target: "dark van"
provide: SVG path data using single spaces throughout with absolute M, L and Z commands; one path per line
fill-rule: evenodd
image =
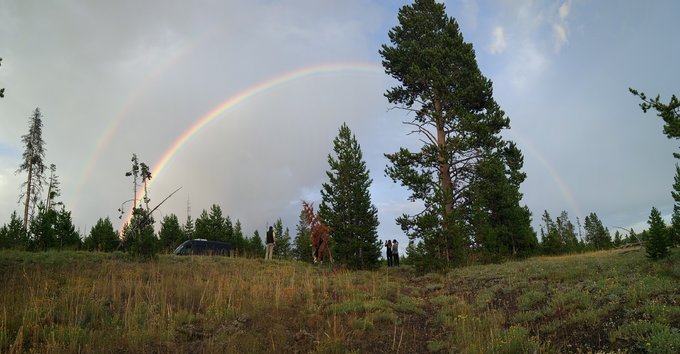
M 230 255 L 231 245 L 230 243 L 215 241 L 209 241 L 205 239 L 195 239 L 191 240 L 188 240 L 179 245 L 175 250 L 173 254 L 180 255 L 219 255 L 228 256 Z

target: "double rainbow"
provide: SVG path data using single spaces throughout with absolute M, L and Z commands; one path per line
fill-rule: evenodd
M 213 121 L 219 117 L 223 117 L 226 112 L 243 102 L 268 90 L 293 81 L 316 75 L 349 72 L 354 72 L 383 75 L 384 73 L 382 66 L 378 64 L 360 63 L 340 63 L 338 64 L 325 64 L 306 67 L 291 71 L 251 86 L 222 102 L 197 120 L 177 138 L 163 154 L 159 161 L 154 164 L 151 173 L 153 177 L 147 187 L 148 189 L 160 177 L 162 172 L 172 159 L 177 152 L 194 136 Z M 123 225 L 129 222 L 132 215 L 128 214 L 125 219 Z

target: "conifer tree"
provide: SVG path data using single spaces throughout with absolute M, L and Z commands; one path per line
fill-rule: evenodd
M 223 224 L 224 236 L 224 240 L 227 242 L 233 243 L 234 239 L 234 227 L 230 217 L 227 214 L 224 218 Z
M 226 221 L 223 215 L 221 207 L 217 204 L 213 204 L 210 209 L 209 222 L 209 238 L 207 237 L 210 240 L 220 241 L 224 242 L 228 241 L 228 235 Z
M 10 222 L 2 227 L 0 230 L 0 248 L 6 248 L 25 249 L 29 246 L 28 232 L 24 227 L 21 219 L 15 210 L 10 217 Z
M 253 235 L 248 240 L 248 256 L 252 258 L 264 257 L 265 248 L 262 239 L 259 234 L 259 230 L 255 230 Z
M 622 245 L 623 243 L 623 239 L 620 232 L 617 230 L 614 235 L 613 245 L 614 247 L 618 247 Z
M 545 210 L 542 217 L 543 226 L 541 229 L 541 246 L 544 254 L 554 255 L 561 254 L 565 252 L 565 246 L 563 242 L 562 238 L 559 234 L 557 227 L 555 223 L 552 219 L 549 213 Z
M 537 241 L 535 233 L 531 227 L 531 214 L 528 208 L 519 206 L 522 195 L 519 191 L 519 186 L 525 178 L 525 174 L 520 171 L 523 161 L 521 153 L 513 143 L 508 143 L 505 148 L 495 151 L 489 151 L 487 157 L 480 161 L 476 169 L 476 176 L 472 186 L 467 194 L 470 201 L 472 216 L 469 223 L 474 238 L 474 242 L 483 249 L 487 257 L 495 258 L 509 256 L 525 256 L 531 254 L 537 247 Z
M 73 224 L 71 215 L 71 211 L 67 211 L 64 205 L 56 214 L 55 223 L 53 227 L 56 235 L 58 244 L 60 249 L 80 249 L 82 242 L 80 235 Z
M 492 97 L 492 84 L 479 70 L 472 45 L 465 42 L 455 19 L 447 16 L 444 5 L 431 0 L 415 0 L 414 4 L 404 6 L 399 11 L 399 24 L 389 31 L 390 45 L 383 45 L 380 51 L 386 73 L 398 80 L 399 84 L 385 93 L 389 102 L 413 114 L 413 120 L 407 122 L 423 143 L 420 151 L 413 152 L 405 148 L 395 153 L 386 155 L 392 165 L 385 170 L 389 177 L 407 187 L 411 192 L 410 201 L 422 201 L 425 209 L 420 213 L 400 217 L 397 221 L 412 240 L 419 239 L 424 242 L 423 249 L 429 257 L 443 259 L 445 263 L 461 263 L 471 241 L 466 222 L 473 201 L 469 199 L 468 189 L 473 185 L 476 165 L 487 156 L 489 151 L 501 149 L 503 145 L 499 134 L 502 129 L 509 127 L 509 120 Z
M 100 218 L 90 232 L 89 236 L 84 241 L 84 248 L 91 251 L 112 252 L 118 248 L 120 241 L 117 233 L 114 229 L 111 220 L 107 217 L 104 219 Z
M 661 259 L 667 257 L 670 253 L 669 249 L 670 245 L 668 234 L 668 231 L 659 211 L 653 206 L 648 221 L 649 227 L 645 244 L 647 257 L 653 260 Z
M 680 166 L 676 165 L 676 174 L 674 177 L 673 191 L 670 192 L 674 200 L 673 213 L 671 219 L 671 228 L 669 232 L 670 239 L 671 245 L 680 245 Z
M 608 230 L 603 226 L 601 221 L 595 213 L 590 213 L 585 219 L 584 223 L 585 233 L 585 238 L 587 243 L 593 248 L 599 250 L 606 249 L 611 247 L 611 237 Z
M 190 214 L 187 214 L 187 219 L 185 223 L 182 228 L 183 238 L 182 236 L 182 241 L 193 239 L 195 234 L 194 223 Z
M 236 250 L 236 254 L 245 255 L 246 249 L 246 240 L 243 233 L 241 222 L 238 218 L 234 226 L 234 235 L 233 240 L 232 249 Z
M 47 210 L 44 204 L 40 203 L 38 207 L 38 213 L 31 219 L 30 228 L 29 227 L 31 247 L 33 250 L 44 251 L 51 249 L 55 249 L 59 247 L 58 237 L 54 228 L 56 221 L 57 213 L 53 210 Z
M 148 185 L 152 177 L 150 172 L 150 168 L 143 162 L 139 162 L 137 155 L 133 153 L 131 160 L 132 163 L 131 170 L 124 174 L 128 177 L 132 176 L 133 192 L 133 199 L 123 203 L 119 211 L 121 215 L 125 212 L 123 207 L 126 203 L 131 201 L 133 204 L 130 221 L 123 225 L 122 240 L 120 245 L 127 251 L 138 257 L 145 259 L 150 258 L 155 258 L 158 251 L 158 239 L 155 234 L 154 229 L 155 220 L 152 214 L 163 202 L 153 209 L 149 207 L 150 198 L 148 194 Z M 141 186 L 143 186 L 143 193 L 141 198 L 137 199 L 137 190 L 140 185 L 137 180 L 141 177 Z
M 294 241 L 293 252 L 295 259 L 306 262 L 313 262 L 311 239 L 311 231 L 309 225 L 306 220 L 304 213 L 305 212 L 301 210 L 299 217 L 299 221 L 296 227 L 296 235 Z
M 48 179 L 48 185 L 46 202 L 45 202 L 47 209 L 52 209 L 56 205 L 63 205 L 63 203 L 55 201 L 61 194 L 60 183 L 56 174 L 56 165 L 51 163 L 49 169 L 50 171 L 50 175 Z
M 138 257 L 143 259 L 154 258 L 157 256 L 158 246 L 158 240 L 155 234 L 154 227 L 153 218 L 145 212 L 143 208 L 133 208 L 133 215 L 129 222 L 123 226 L 123 234 L 121 244 L 123 249 Z
M 330 171 L 326 172 L 329 182 L 323 183 L 321 193 L 322 201 L 319 207 L 319 215 L 330 228 L 334 258 L 336 261 L 344 263 L 353 268 L 376 268 L 379 264 L 380 249 L 381 245 L 377 235 L 378 220 L 377 215 L 377 209 L 372 205 L 369 189 L 372 182 L 369 176 L 369 172 L 363 159 L 360 146 L 347 124 L 343 123 L 337 136 L 333 141 L 335 157 L 329 153 L 328 160 Z
M 642 101 L 639 105 L 645 114 L 648 110 L 652 109 L 656 111 L 658 116 L 664 121 L 663 133 L 670 139 L 673 138 L 677 139 L 680 138 L 680 101 L 674 94 L 667 104 L 661 102 L 659 94 L 654 98 L 648 98 L 645 93 L 629 88 L 629 91 L 634 95 L 639 97 Z M 676 158 L 680 158 L 680 154 L 675 153 L 673 154 Z
M 39 199 L 38 196 L 42 190 L 42 186 L 44 182 L 44 173 L 46 166 L 44 162 L 45 154 L 45 144 L 42 138 L 42 113 L 37 107 L 29 118 L 29 132 L 21 137 L 25 147 L 22 157 L 23 161 L 16 173 L 27 172 L 27 180 L 22 185 L 22 193 L 19 198 L 25 198 L 24 205 L 24 228 L 28 228 L 29 218 L 29 211 L 34 209 Z
M 213 240 L 211 234 L 212 230 L 211 229 L 210 217 L 206 209 L 203 209 L 201 213 L 195 222 L 195 229 L 194 234 L 195 238 L 202 239 L 208 239 Z
M 578 240 L 576 236 L 575 228 L 568 215 L 567 211 L 563 211 L 560 215 L 556 220 L 556 225 L 557 231 L 564 247 L 564 252 L 574 252 L 578 250 L 579 246 Z
M 164 251 L 169 252 L 173 251 L 181 242 L 183 237 L 183 233 L 180 226 L 178 218 L 173 212 L 171 214 L 164 216 L 161 222 L 160 230 L 158 235 L 160 248 Z
M 288 228 L 286 228 L 284 232 L 282 220 L 280 218 L 274 223 L 273 227 L 276 237 L 276 241 L 274 247 L 273 253 L 277 258 L 282 259 L 288 259 L 292 257 L 291 252 L 291 242 Z

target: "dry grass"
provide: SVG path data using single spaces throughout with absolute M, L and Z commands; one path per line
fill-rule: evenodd
M 0 353 L 28 352 L 51 353 L 77 352 L 229 353 L 258 352 L 453 352 L 486 353 L 605 351 L 658 352 L 660 347 L 675 352 L 680 348 L 680 255 L 677 249 L 670 260 L 654 263 L 645 259 L 642 251 L 626 250 L 557 257 L 542 257 L 520 262 L 461 268 L 445 274 L 418 276 L 406 267 L 385 269 L 372 272 L 350 272 L 341 268 L 315 267 L 304 263 L 211 257 L 162 256 L 159 260 L 147 262 L 130 261 L 120 254 L 69 252 L 32 253 L 0 252 L 0 341 Z

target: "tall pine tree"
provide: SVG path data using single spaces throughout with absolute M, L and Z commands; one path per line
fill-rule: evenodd
M 322 201 L 319 207 L 319 214 L 326 224 L 331 227 L 330 233 L 334 243 L 333 254 L 336 261 L 344 263 L 353 268 L 374 268 L 378 266 L 381 246 L 377 234 L 378 221 L 376 208 L 371 203 L 369 188 L 372 182 L 369 176 L 369 172 L 363 159 L 360 146 L 347 124 L 343 123 L 339 130 L 338 136 L 333 140 L 335 157 L 329 154 L 328 161 L 330 169 L 327 173 L 329 181 L 323 184 L 321 192 Z
M 410 201 L 422 201 L 425 209 L 415 215 L 405 215 L 396 220 L 412 239 L 419 239 L 425 242 L 423 248 L 429 257 L 443 260 L 442 264 L 460 262 L 471 241 L 466 222 L 471 203 L 468 191 L 474 182 L 476 165 L 487 156 L 488 151 L 498 150 L 503 144 L 499 136 L 501 130 L 509 127 L 509 120 L 492 97 L 492 84 L 479 70 L 472 44 L 465 42 L 455 19 L 447 16 L 444 5 L 431 0 L 415 0 L 414 4 L 401 7 L 398 15 L 399 23 L 389 33 L 391 45 L 383 45 L 380 51 L 386 72 L 399 81 L 399 85 L 388 90 L 385 95 L 390 103 L 415 114 L 413 120 L 408 123 L 423 143 L 420 151 L 412 152 L 405 148 L 395 153 L 386 155 L 392 164 L 386 170 L 387 175 L 411 190 Z
M 21 137 L 25 147 L 22 157 L 23 161 L 16 173 L 27 172 L 27 180 L 22 185 L 22 193 L 19 198 L 25 198 L 24 205 L 24 219 L 23 217 L 24 228 L 28 229 L 29 215 L 29 210 L 33 210 L 36 206 L 44 181 L 44 174 L 46 167 L 44 160 L 45 156 L 45 143 L 42 138 L 42 114 L 39 108 L 36 108 L 33 113 L 29 118 L 29 132 Z
M 528 208 L 519 206 L 522 195 L 519 191 L 519 185 L 525 180 L 525 174 L 520 171 L 523 164 L 523 156 L 513 143 L 508 143 L 505 148 L 494 151 L 489 151 L 486 157 L 478 163 L 473 184 L 468 193 L 469 203 L 471 207 L 471 218 L 469 223 L 475 243 L 485 251 L 485 255 L 491 259 L 508 256 L 525 256 L 530 254 L 536 249 L 538 244 L 535 233 L 531 227 L 531 214 Z

